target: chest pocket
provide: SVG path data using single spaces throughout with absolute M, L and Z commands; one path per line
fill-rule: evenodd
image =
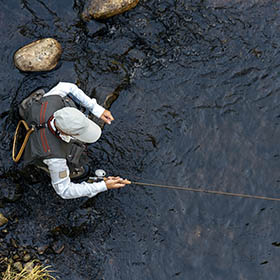
M 74 168 L 77 168 L 82 166 L 87 163 L 86 160 L 86 146 L 81 142 L 76 140 L 72 142 L 72 139 L 71 141 L 71 148 L 69 153 L 67 156 L 67 161 L 70 166 Z

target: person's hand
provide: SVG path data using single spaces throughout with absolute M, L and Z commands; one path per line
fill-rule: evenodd
M 112 124 L 111 123 L 114 119 L 110 111 L 105 109 L 105 110 L 101 116 L 100 118 L 106 123 L 108 124 Z
M 129 180 L 123 179 L 119 177 L 107 177 L 109 178 L 104 178 L 104 179 L 107 189 L 112 189 L 121 188 L 125 186 L 127 184 L 131 184 L 131 182 Z

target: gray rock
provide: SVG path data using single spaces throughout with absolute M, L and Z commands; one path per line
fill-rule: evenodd
M 25 270 L 28 272 L 32 271 L 32 270 L 34 267 L 34 262 L 32 261 L 29 262 L 24 265 Z
M 13 262 L 13 266 L 17 271 L 21 272 L 19 271 L 22 271 L 23 267 L 21 263 L 22 262 L 15 262 L 14 264 Z
M 133 8 L 138 4 L 139 0 L 91 0 L 89 4 L 85 9 L 83 12 L 82 16 L 84 20 L 89 20 L 91 16 L 95 19 L 105 19 L 124 12 L 129 10 Z
M 55 242 L 52 246 L 53 251 L 57 254 L 61 254 L 65 247 L 64 244 L 60 244 L 60 242 Z
M 3 203 L 7 201 L 8 202 L 14 202 L 20 199 L 22 195 L 22 189 L 20 185 L 12 183 L 8 183 L 4 181 L 1 181 L 0 197 L 0 201 L 3 201 Z
M 16 51 L 14 55 L 14 61 L 15 65 L 19 70 L 24 71 L 32 72 L 41 71 L 49 71 L 55 68 L 61 56 L 62 52 L 62 48 L 59 42 L 54 39 L 50 38 L 46 38 L 39 40 L 35 41 L 23 47 Z

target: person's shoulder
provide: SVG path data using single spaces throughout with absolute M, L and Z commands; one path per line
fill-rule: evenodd
M 66 88 L 71 87 L 77 88 L 77 85 L 73 83 L 69 82 L 62 81 L 58 83 L 57 86 L 60 87 L 68 87 Z
M 66 158 L 51 158 L 43 160 L 44 163 L 48 165 L 54 165 L 52 166 L 57 165 L 55 166 L 67 165 L 67 161 Z

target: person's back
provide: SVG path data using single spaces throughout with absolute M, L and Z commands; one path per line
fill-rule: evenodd
M 71 83 L 60 83 L 47 93 L 43 94 L 42 91 L 38 95 L 34 94 L 27 100 L 23 101 L 20 111 L 20 115 L 24 118 L 28 125 L 33 127 L 34 131 L 30 136 L 24 152 L 24 162 L 27 164 L 33 164 L 49 172 L 52 184 L 55 190 L 62 198 L 67 199 L 76 198 L 85 196 L 92 197 L 101 192 L 111 188 L 117 188 L 125 186 L 129 181 L 116 177 L 110 177 L 104 181 L 93 183 L 84 182 L 80 183 L 75 183 L 71 181 L 71 177 L 75 177 L 75 173 L 79 175 L 79 170 L 83 170 L 83 162 L 81 161 L 85 148 L 84 143 L 94 143 L 101 137 L 101 131 L 100 127 L 88 118 L 80 111 L 76 108 L 75 103 L 70 99 L 73 97 L 77 100 L 94 115 L 109 124 L 114 120 L 110 112 L 97 104 L 95 99 L 91 99 L 80 89 L 75 85 Z

